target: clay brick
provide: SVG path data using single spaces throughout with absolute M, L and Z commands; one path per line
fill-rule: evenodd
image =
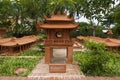
M 65 73 L 66 71 L 66 65 L 64 64 L 49 64 L 49 72 L 52 73 Z

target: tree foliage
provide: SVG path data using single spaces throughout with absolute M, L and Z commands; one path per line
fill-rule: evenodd
M 9 11 L 11 11 L 11 7 L 10 7 L 11 5 L 11 1 L 9 0 L 3 0 L 5 1 L 0 0 L 0 21 L 6 20 L 11 14 Z
M 42 17 L 46 16 L 50 17 L 52 13 L 56 14 L 57 12 L 61 12 L 62 15 L 65 11 L 66 12 L 69 14 L 68 17 L 75 16 L 78 18 L 81 18 L 79 17 L 83 16 L 88 19 L 90 24 L 92 28 L 93 35 L 95 36 L 96 32 L 96 27 L 101 24 L 100 23 L 103 18 L 107 18 L 108 20 L 108 21 L 104 23 L 107 25 L 112 23 L 112 22 L 110 14 L 113 13 L 115 13 L 115 22 L 120 23 L 119 18 L 119 5 L 114 12 L 115 5 L 114 5 L 116 0 L 0 0 L 0 22 L 9 18 L 10 16 L 15 22 L 15 27 L 18 24 L 25 25 L 26 21 L 32 22 L 36 22 L 35 23 L 39 20 L 44 21 L 44 18 Z M 99 21 L 98 22 L 95 26 L 94 21 L 95 20 Z M 20 21 L 21 23 L 18 22 Z
M 115 25 L 113 28 L 113 34 L 116 36 L 120 37 L 120 4 L 118 4 L 115 8 L 113 12 L 113 19 L 116 24 Z
M 114 18 L 116 19 L 114 19 L 116 23 L 120 24 L 120 5 L 118 5 L 115 9 L 113 15 L 114 13 Z

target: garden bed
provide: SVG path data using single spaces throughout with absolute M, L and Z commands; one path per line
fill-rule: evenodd
M 39 61 L 43 56 L 43 52 L 38 51 L 34 50 L 30 50 L 32 49 L 28 50 L 24 51 L 26 52 L 22 52 L 17 56 L 1 56 L 0 61 L 0 76 L 27 76 L 29 73 L 30 75 L 30 73 L 33 69 L 38 63 Z M 25 68 L 28 70 L 19 74 L 15 74 L 14 72 L 16 68 L 17 70 L 19 68 Z
M 74 57 L 74 58 L 78 63 L 79 66 L 82 71 L 83 71 L 84 75 L 89 76 L 120 76 L 120 61 L 119 63 L 120 59 L 120 55 L 119 54 L 115 54 L 115 53 L 109 51 L 105 51 L 105 47 L 103 44 L 99 44 L 92 42 L 93 43 L 89 42 L 88 42 L 84 44 L 87 46 L 85 47 L 89 48 L 87 51 L 83 52 L 75 52 Z
M 27 59 L 20 58 L 3 58 L 5 59 L 0 59 L 0 76 L 27 76 L 32 70 L 35 66 L 35 64 L 36 66 L 39 60 L 39 58 L 33 59 L 28 58 L 30 59 L 27 58 Z M 27 68 L 27 71 L 23 73 L 16 75 L 14 72 L 15 68 L 16 70 L 18 68 Z

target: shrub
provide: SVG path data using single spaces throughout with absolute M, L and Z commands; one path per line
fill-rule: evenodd
M 27 22 L 23 24 L 16 24 L 16 25 L 8 34 L 8 36 L 21 37 L 31 35 L 36 34 L 36 30 L 34 26 L 35 26 L 34 23 Z
M 47 38 L 47 37 L 45 33 L 41 33 L 36 35 L 38 37 L 38 41 L 45 41 L 43 40 Z
M 43 53 L 45 48 L 43 44 L 37 44 L 35 45 L 39 50 L 40 48 Z
M 116 54 L 114 54 L 110 52 L 105 51 L 105 48 L 103 44 L 99 44 L 94 42 L 85 42 L 85 44 L 90 50 L 83 52 L 76 52 L 74 56 L 75 60 L 79 62 L 78 63 L 81 69 L 84 73 L 85 75 L 92 76 L 120 76 L 120 65 L 119 61 L 120 59 L 120 55 Z
M 105 44 L 103 44 L 95 42 L 91 42 L 86 40 L 85 42 L 84 40 L 84 45 L 89 49 L 95 51 L 105 51 Z
M 11 26 L 11 22 L 9 21 L 4 21 L 0 22 L 0 28 L 9 28 L 7 27 Z
M 112 28 L 113 33 L 113 37 L 117 38 L 120 37 L 120 24 L 118 24 Z

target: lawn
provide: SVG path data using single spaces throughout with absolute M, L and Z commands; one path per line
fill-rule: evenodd
M 33 69 L 38 63 L 39 61 L 43 56 L 43 52 L 42 52 L 35 50 L 28 50 L 24 52 L 20 52 L 22 53 L 18 56 L 34 56 L 37 58 L 16 58 L 18 57 L 10 58 L 1 58 L 0 61 L 0 76 L 27 76 L 29 73 L 30 75 L 30 73 Z M 16 68 L 27 68 L 27 71 L 19 74 L 15 74 L 14 71 Z
M 44 52 L 38 51 L 40 50 L 34 50 L 30 49 L 24 52 L 22 52 L 18 55 L 21 56 L 36 56 L 41 57 L 39 56 L 44 56 Z

